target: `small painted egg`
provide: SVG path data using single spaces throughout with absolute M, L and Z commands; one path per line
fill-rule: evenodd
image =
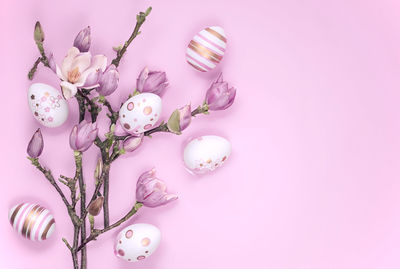
M 184 150 L 183 156 L 184 162 L 187 168 L 192 172 L 197 174 L 201 174 L 212 171 L 219 167 L 223 165 L 231 153 L 231 145 L 229 141 L 222 137 L 213 135 L 208 135 L 206 136 L 201 136 L 190 141 L 186 146 Z
M 186 58 L 188 63 L 194 68 L 199 71 L 204 72 L 209 71 L 215 68 L 217 64 L 221 61 L 225 53 L 227 40 L 225 34 L 224 29 L 218 26 L 213 26 L 205 29 L 196 34 L 189 44 L 186 51 Z
M 139 134 L 151 129 L 152 129 L 157 122 L 160 116 L 162 109 L 162 102 L 161 98 L 157 95 L 152 93 L 141 93 L 130 98 L 123 104 L 119 112 L 119 117 L 120 123 L 124 130 L 132 134 Z
M 160 243 L 161 238 L 161 234 L 160 230 L 156 227 L 152 225 L 148 224 L 141 223 L 139 224 L 134 224 L 127 227 L 120 232 L 117 237 L 114 249 L 115 255 L 120 258 L 130 262 L 134 262 L 145 259 L 151 255 L 158 247 Z
M 30 86 L 28 93 L 28 100 L 29 106 L 34 117 L 39 123 L 47 127 L 57 127 L 63 124 L 67 120 L 69 111 L 67 102 L 63 98 L 60 92 L 54 88 L 46 84 L 40 83 L 35 83 Z
M 55 221 L 50 211 L 43 207 L 37 204 L 27 203 L 21 203 L 11 208 L 9 212 L 9 221 L 13 228 L 16 232 L 24 237 L 33 241 L 42 241 L 50 237 L 54 231 L 55 227 Z

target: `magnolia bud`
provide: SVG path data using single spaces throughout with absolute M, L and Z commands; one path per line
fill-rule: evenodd
M 91 42 L 91 35 L 90 26 L 88 26 L 80 31 L 76 37 L 74 41 L 73 46 L 79 49 L 80 52 L 88 52 L 90 48 Z
M 191 105 L 187 105 L 183 107 L 174 111 L 171 115 L 167 123 L 167 126 L 170 131 L 176 134 L 181 134 L 181 130 L 182 131 L 187 128 L 191 121 L 191 116 L 192 118 L 191 111 Z
M 125 139 L 123 143 L 123 149 L 128 152 L 132 152 L 138 148 L 141 144 L 143 140 L 143 135 L 139 136 L 131 136 Z
M 102 173 L 103 164 L 101 156 L 100 158 L 98 158 L 97 164 L 95 169 L 94 176 L 96 181 L 99 181 Z
M 28 155 L 32 158 L 38 158 L 41 154 L 43 150 L 44 146 L 44 142 L 40 129 L 40 127 L 34 134 L 31 139 L 28 145 L 27 150 Z
M 104 199 L 104 197 L 100 196 L 99 195 L 89 206 L 88 211 L 90 215 L 95 216 L 99 215 L 100 212 L 103 205 Z
M 41 25 L 39 21 L 37 21 L 35 25 L 34 34 L 34 38 L 35 42 L 40 43 L 44 41 L 44 33 L 42 29 Z

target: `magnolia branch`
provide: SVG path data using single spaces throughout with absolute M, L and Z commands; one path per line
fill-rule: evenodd
M 140 12 L 137 16 L 136 18 L 137 22 L 133 32 L 132 33 L 129 39 L 125 42 L 123 47 L 118 49 L 117 53 L 117 57 L 111 62 L 117 67 L 118 67 L 121 59 L 124 54 L 131 43 L 136 37 L 136 36 L 140 34 L 139 29 L 140 31 L 140 28 L 145 21 L 147 16 L 149 15 L 152 9 L 150 6 L 146 11 L 147 12 Z
M 113 224 L 100 230 L 96 229 L 93 229 L 89 237 L 87 237 L 84 241 L 77 249 L 78 251 L 85 247 L 87 243 L 88 243 L 93 240 L 96 240 L 98 236 L 117 227 L 128 220 L 135 214 L 136 214 L 139 209 L 144 205 L 140 202 L 136 202 L 132 209 L 123 217 L 119 220 Z

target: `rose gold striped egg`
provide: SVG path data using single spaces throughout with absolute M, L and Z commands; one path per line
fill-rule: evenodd
M 52 215 L 49 210 L 37 204 L 27 203 L 21 203 L 11 208 L 9 212 L 9 220 L 14 230 L 20 235 L 33 241 L 42 241 L 50 237 L 53 232 L 55 228 L 55 221 Z
M 225 34 L 224 29 L 218 26 L 213 26 L 205 29 L 196 34 L 189 44 L 186 51 L 186 57 L 187 61 L 191 66 L 197 70 L 202 72 L 206 72 L 211 70 L 215 68 L 217 64 L 221 61 L 225 52 L 227 40 Z

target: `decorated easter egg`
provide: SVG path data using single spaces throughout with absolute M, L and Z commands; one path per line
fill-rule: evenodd
M 209 135 L 205 136 L 201 136 L 190 141 L 186 146 L 184 150 L 183 156 L 184 162 L 187 168 L 192 172 L 197 174 L 201 174 L 212 171 L 221 166 L 222 166 L 230 155 L 231 151 L 231 145 L 229 141 L 222 137 L 213 135 Z
M 213 26 L 205 29 L 196 34 L 189 44 L 186 51 L 186 58 L 188 63 L 198 71 L 205 72 L 214 69 L 216 66 L 222 59 L 225 52 L 227 40 L 225 34 L 224 29 L 218 26 Z
M 148 224 L 141 223 L 139 224 L 134 224 L 127 227 L 120 232 L 117 237 L 114 250 L 115 253 L 118 257 L 130 262 L 134 262 L 145 259 L 149 256 L 156 250 L 160 243 L 161 238 L 161 234 L 160 230 L 156 227 L 152 225 Z
M 130 98 L 123 104 L 121 108 L 119 113 L 119 117 L 120 123 L 124 130 L 132 134 L 139 134 L 151 129 L 152 129 L 157 122 L 160 116 L 162 108 L 162 103 L 161 99 L 158 95 L 151 93 L 141 93 Z
M 35 83 L 30 86 L 28 93 L 28 100 L 29 106 L 34 117 L 39 123 L 47 127 L 57 127 L 61 125 L 65 122 L 68 117 L 68 105 L 66 101 L 62 97 L 61 93 L 52 87 L 46 84 L 40 83 Z
M 33 241 L 42 241 L 50 237 L 53 232 L 55 228 L 55 221 L 51 213 L 45 208 L 37 204 L 27 203 L 21 203 L 11 208 L 9 212 L 9 220 L 13 228 L 16 232 L 24 237 Z

